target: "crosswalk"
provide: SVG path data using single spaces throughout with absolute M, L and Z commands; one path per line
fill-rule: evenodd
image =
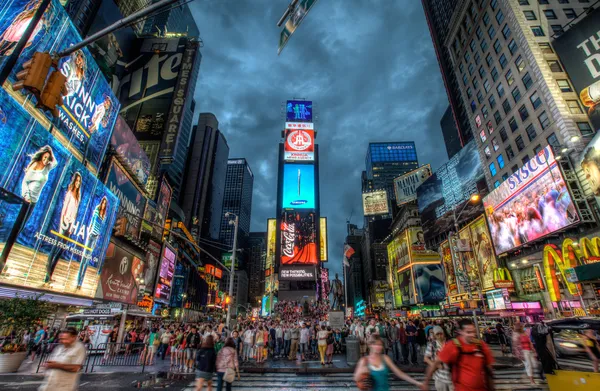
M 235 390 L 288 391 L 315 391 L 319 390 L 340 391 L 357 390 L 352 373 L 341 373 L 322 375 L 298 375 L 291 373 L 241 373 L 241 380 L 236 380 L 233 387 Z M 535 390 L 544 391 L 548 390 L 547 385 L 531 385 L 528 380 L 524 378 L 524 371 L 515 369 L 497 371 L 495 375 L 496 390 Z M 418 390 L 419 388 L 413 385 L 390 376 L 390 390 Z M 411 374 L 417 381 L 423 381 L 424 374 Z M 193 383 L 184 391 L 194 391 Z M 433 381 L 429 389 L 434 390 Z

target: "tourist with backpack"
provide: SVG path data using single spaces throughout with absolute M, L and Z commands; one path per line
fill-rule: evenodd
M 456 391 L 494 391 L 492 365 L 494 361 L 492 352 L 486 343 L 476 338 L 477 333 L 475 325 L 471 319 L 462 319 L 459 323 L 458 337 L 446 343 L 438 354 L 434 362 L 427 369 L 425 379 L 421 388 L 423 390 L 428 390 L 430 381 L 434 373 L 440 369 L 445 364 L 450 367 L 452 382 Z
M 430 366 L 433 366 L 437 358 L 438 354 L 446 343 L 446 335 L 441 326 L 432 326 L 433 340 L 429 341 L 424 356 L 424 362 Z M 451 373 L 448 365 L 442 363 L 442 367 L 435 371 L 433 376 L 436 391 L 452 391 L 453 389 Z

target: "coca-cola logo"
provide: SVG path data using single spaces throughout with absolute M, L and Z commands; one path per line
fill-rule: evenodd
M 284 222 L 282 228 L 282 250 L 284 255 L 288 257 L 293 257 L 294 255 L 295 231 L 295 223 L 288 223 Z
M 299 151 L 304 151 L 310 149 L 313 143 L 311 135 L 307 131 L 301 130 L 293 130 L 295 131 L 290 131 L 287 138 L 287 142 L 291 149 Z

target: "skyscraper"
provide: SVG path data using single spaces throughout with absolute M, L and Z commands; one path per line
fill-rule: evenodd
M 217 118 L 211 113 L 200 113 L 198 124 L 195 129 L 186 168 L 186 174 L 181 196 L 181 206 L 185 214 L 186 226 L 191 227 L 191 232 L 194 237 L 215 240 L 219 239 L 221 223 L 223 214 L 223 203 L 229 151 L 229 147 L 225 138 L 219 130 L 219 124 Z
M 182 3 L 184 4 L 169 9 L 146 19 L 143 28 L 143 34 L 156 34 L 163 35 L 169 33 L 187 33 L 188 37 L 198 38 L 200 34 L 191 12 L 187 3 Z M 158 0 L 154 0 L 149 2 L 152 3 L 158 2 Z
M 417 154 L 414 142 L 373 142 L 369 144 L 365 161 L 366 166 L 367 180 L 371 181 L 374 190 L 386 189 L 389 200 L 394 199 L 394 187 L 393 180 L 397 177 L 410 171 L 418 168 L 418 163 Z M 363 188 L 365 187 L 363 180 Z
M 248 301 L 253 307 L 260 301 L 264 291 L 264 279 L 265 281 L 264 273 L 267 248 L 266 246 L 267 232 L 250 232 L 248 242 L 249 257 L 248 268 L 249 281 L 248 288 Z
M 238 241 L 248 236 L 250 229 L 252 198 L 254 176 L 246 159 L 242 158 L 228 159 L 223 202 L 223 216 L 220 231 L 220 241 L 230 248 L 233 248 L 234 231 L 233 226 L 229 224 L 229 218 L 225 218 L 224 214 L 228 212 L 233 213 L 239 217 Z
M 449 158 L 455 155 L 462 147 L 459 136 L 455 121 L 453 116 L 451 106 L 448 106 L 440 121 L 440 125 L 446 148 L 447 153 Z

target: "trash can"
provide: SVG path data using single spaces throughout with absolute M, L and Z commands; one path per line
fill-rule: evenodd
M 360 344 L 359 339 L 354 336 L 348 336 L 346 339 L 346 347 L 347 363 L 350 365 L 356 365 L 360 358 Z

